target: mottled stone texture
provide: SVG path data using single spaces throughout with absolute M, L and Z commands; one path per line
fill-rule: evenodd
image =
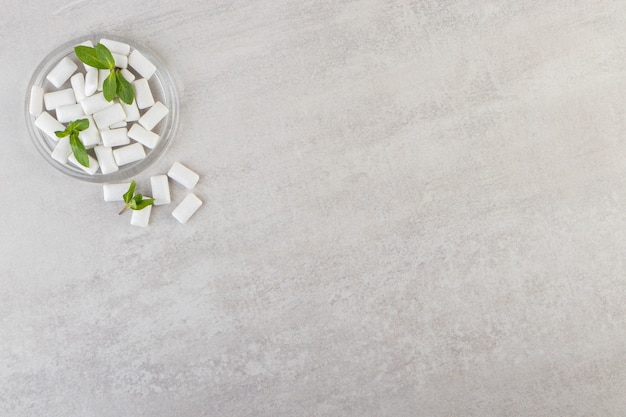
M 101 2 L 51 0 L 5 4 L 0 19 L 0 127 L 2 132 L 0 234 L 0 415 L 10 417 L 395 416 L 626 416 L 626 3 L 619 1 L 316 0 Z M 186 225 L 179 225 L 169 213 L 188 191 L 172 183 L 172 205 L 155 207 L 148 229 L 132 228 L 115 203 L 103 203 L 100 187 L 68 180 L 46 165 L 29 142 L 23 120 L 23 99 L 31 72 L 46 53 L 66 40 L 98 30 L 135 39 L 160 55 L 175 75 L 180 93 L 181 125 L 176 142 L 155 168 L 135 178 L 146 190 L 150 175 L 163 173 L 178 160 L 202 175 L 194 192 L 206 203 Z

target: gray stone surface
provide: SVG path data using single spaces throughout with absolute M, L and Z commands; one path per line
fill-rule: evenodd
M 2 132 L 0 234 L 0 415 L 9 417 L 122 416 L 626 416 L 626 95 L 626 3 L 618 1 L 419 1 L 397 0 L 330 1 L 106 1 L 50 1 L 5 2 L 0 19 L 0 127 Z M 156 167 L 137 177 L 140 188 L 149 186 L 148 176 L 164 172 L 178 160 L 202 175 L 195 192 L 206 203 L 186 225 L 179 225 L 169 213 L 187 192 L 173 184 L 173 205 L 155 207 L 149 229 L 132 228 L 115 203 L 103 203 L 100 187 L 67 179 L 45 164 L 28 139 L 23 118 L 23 98 L 33 68 L 55 46 L 90 32 L 107 32 L 135 39 L 158 53 L 175 75 L 181 95 L 181 128 L 175 143 Z

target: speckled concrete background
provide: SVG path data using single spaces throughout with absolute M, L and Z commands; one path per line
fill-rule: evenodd
M 235 416 L 626 416 L 626 3 L 621 1 L 419 1 L 397 0 L 330 1 L 102 1 L 7 2 L 0 17 L 0 125 L 3 145 L 0 154 L 0 415 L 4 417 Z M 160 164 L 136 179 L 141 187 L 178 160 L 202 174 L 196 192 L 206 203 L 185 227 L 170 218 L 171 207 L 156 207 L 148 229 L 131 228 L 117 205 L 102 202 L 100 187 L 69 181 L 44 164 L 27 137 L 23 119 L 23 97 L 32 71 L 49 50 L 70 39 L 95 31 L 124 35 L 156 51 L 175 74 L 181 95 L 181 132 Z M 186 195 L 183 189 L 172 187 L 175 203 Z

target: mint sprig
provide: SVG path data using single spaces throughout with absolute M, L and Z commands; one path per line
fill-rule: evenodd
M 121 215 L 125 211 L 130 208 L 132 210 L 141 210 L 148 206 L 152 205 L 154 202 L 154 198 L 143 199 L 142 194 L 135 194 L 136 183 L 133 179 L 128 190 L 123 196 L 123 198 L 125 205 L 119 213 Z
M 77 161 L 82 165 L 89 168 L 89 158 L 85 147 L 79 136 L 80 131 L 86 130 L 89 126 L 89 119 L 78 119 L 78 120 L 70 122 L 64 131 L 55 131 L 55 135 L 59 138 L 61 138 L 69 136 L 69 142 L 73 153 Z
M 112 101 L 116 95 L 125 103 L 131 105 L 134 99 L 134 91 L 131 84 L 121 75 L 120 68 L 115 67 L 115 61 L 110 51 L 105 45 L 99 43 L 94 47 L 90 47 L 81 45 L 74 48 L 75 53 L 79 60 L 92 67 L 100 69 L 109 69 L 110 72 L 103 84 L 103 92 L 104 96 L 107 101 Z
M 74 48 L 75 53 L 79 60 L 88 65 L 95 68 L 102 69 L 113 69 L 110 65 L 99 58 L 95 48 L 81 45 Z M 109 49 L 105 47 L 107 50 Z

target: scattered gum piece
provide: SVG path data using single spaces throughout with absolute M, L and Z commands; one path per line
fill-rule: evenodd
M 189 193 L 185 198 L 174 210 L 171 215 L 178 220 L 182 224 L 186 223 L 189 219 L 199 208 L 202 204 L 202 201 L 192 193 Z
M 132 213 L 130 223 L 132 226 L 148 227 L 152 206 L 150 205 L 140 210 L 132 210 Z M 146 198 L 151 198 L 149 197 L 143 197 Z
M 179 162 L 175 162 L 170 169 L 167 174 L 171 178 L 188 189 L 192 189 L 197 183 L 199 179 L 199 175 L 180 163 Z
M 104 201 L 108 202 L 119 201 L 124 201 L 123 196 L 128 190 L 130 186 L 130 182 L 128 183 L 104 184 L 103 187 L 103 193 Z
M 162 205 L 169 204 L 171 201 L 168 178 L 167 175 L 156 175 L 150 177 L 151 187 L 152 191 L 152 195 L 155 200 L 153 205 Z

